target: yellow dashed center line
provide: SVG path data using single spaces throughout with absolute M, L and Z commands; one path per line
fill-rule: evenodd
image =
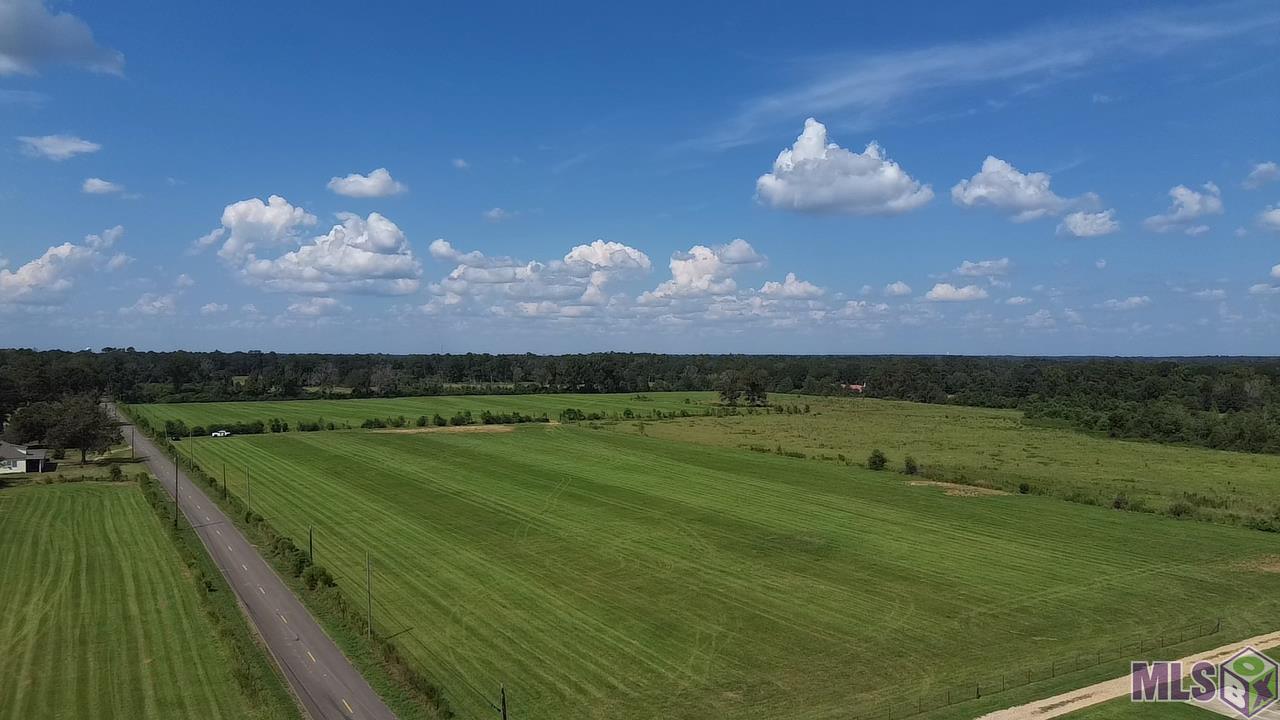
M 354 713 L 353 709 L 344 697 L 342 700 L 343 704 L 346 708 L 349 713 Z
M 215 529 L 215 532 L 220 536 L 221 534 L 220 529 Z
M 282 620 L 285 624 L 288 624 L 288 621 L 286 617 L 282 615 L 280 615 L 280 616 Z
M 316 660 L 313 654 L 308 649 L 307 654 L 308 656 L 313 663 L 316 663 Z
M 246 571 L 247 573 L 247 566 L 243 564 L 242 565 L 242 570 Z
M 263 586 L 258 586 L 258 588 L 263 595 L 265 595 L 265 590 L 261 587 Z

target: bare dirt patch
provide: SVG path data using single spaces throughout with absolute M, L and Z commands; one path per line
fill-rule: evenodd
M 1009 493 L 999 490 L 976 486 L 936 481 L 916 480 L 907 483 L 912 486 L 925 486 L 942 488 L 946 495 L 960 497 L 975 497 L 1008 495 Z
M 1257 558 L 1241 563 L 1240 568 L 1248 572 L 1269 573 L 1280 573 L 1280 555 L 1272 555 Z
M 490 425 L 468 425 L 437 427 L 392 428 L 372 430 L 372 432 L 379 433 L 405 434 L 442 433 L 498 433 L 513 432 L 515 425 L 506 425 L 492 424 Z

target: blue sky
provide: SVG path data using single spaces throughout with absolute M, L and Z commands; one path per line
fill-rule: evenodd
M 0 0 L 0 294 L 3 345 L 377 352 L 634 350 L 671 352 L 1125 354 L 1278 354 L 1280 345 L 1280 10 L 1272 3 L 1108 3 L 1104 12 L 1076 4 L 910 3 L 808 9 L 793 5 L 648 3 L 630 10 L 593 4 L 426 7 L 422 4 L 179 4 L 158 13 L 150 3 L 96 4 Z

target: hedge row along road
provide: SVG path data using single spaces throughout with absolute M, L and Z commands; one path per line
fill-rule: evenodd
M 316 720 L 394 720 L 394 715 L 289 589 L 223 512 L 141 432 L 133 433 L 137 450 L 146 460 L 146 464 L 170 496 L 174 495 L 176 474 L 180 495 L 179 502 L 184 514 L 237 595 L 249 619 L 265 642 L 289 684 L 309 715 Z M 128 434 L 128 420 L 112 406 Z

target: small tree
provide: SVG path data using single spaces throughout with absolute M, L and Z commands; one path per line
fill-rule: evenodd
M 727 370 L 719 375 L 716 386 L 722 403 L 731 406 L 736 406 L 743 393 L 743 384 L 738 372 L 734 370 Z
M 919 467 L 915 459 L 911 456 L 906 456 L 904 460 L 904 473 L 908 475 L 917 475 L 919 472 Z
M 879 471 L 884 470 L 887 464 L 887 458 L 883 452 L 879 449 L 874 449 L 869 456 L 867 462 L 868 469 Z

